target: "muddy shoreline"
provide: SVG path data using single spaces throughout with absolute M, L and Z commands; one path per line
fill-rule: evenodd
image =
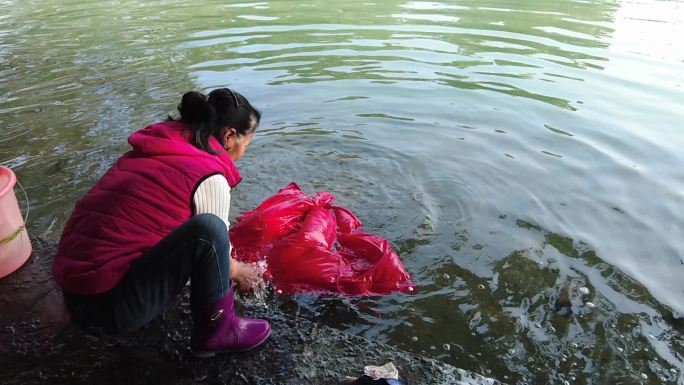
M 220 384 L 342 384 L 362 374 L 364 365 L 381 365 L 391 361 L 397 365 L 403 384 L 456 384 L 460 383 L 493 384 L 497 382 L 432 359 L 412 354 L 389 346 L 346 334 L 335 329 L 287 314 L 281 308 L 286 305 L 287 298 L 267 298 L 265 304 L 241 303 L 239 310 L 241 314 L 269 319 L 273 326 L 273 335 L 263 347 L 254 352 L 221 355 L 211 359 L 196 359 L 189 352 L 189 341 L 191 323 L 189 315 L 189 293 L 185 293 L 159 317 L 141 329 L 127 336 L 116 338 L 96 338 L 83 333 L 71 324 L 61 302 L 61 294 L 50 277 L 49 266 L 54 244 L 40 239 L 33 239 L 34 253 L 28 263 L 15 273 L 0 281 L 0 383 L 5 385 L 24 384 Z

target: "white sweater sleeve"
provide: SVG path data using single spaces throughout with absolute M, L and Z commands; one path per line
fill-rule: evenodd
M 223 220 L 228 228 L 229 227 L 230 195 L 230 187 L 226 179 L 223 175 L 218 174 L 210 177 L 201 182 L 196 191 L 193 197 L 193 201 L 195 209 L 194 215 L 207 213 L 214 214 Z

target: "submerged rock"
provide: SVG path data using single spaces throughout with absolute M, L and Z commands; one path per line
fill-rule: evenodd
M 140 330 L 120 338 L 96 338 L 85 334 L 70 324 L 61 302 L 61 295 L 50 278 L 49 268 L 54 246 L 41 240 L 34 240 L 34 258 L 17 272 L 0 282 L 0 359 L 3 364 L 0 379 L 2 385 L 60 384 L 174 384 L 343 384 L 346 377 L 359 377 L 365 365 L 382 365 L 391 361 L 396 365 L 404 384 L 498 384 L 498 382 L 454 367 L 439 361 L 410 353 L 286 314 L 279 307 L 277 297 L 266 298 L 268 306 L 242 304 L 239 314 L 269 319 L 273 327 L 272 336 L 262 347 L 253 352 L 220 355 L 210 359 L 196 359 L 189 352 L 189 341 L 191 322 L 188 314 L 190 293 L 186 292 L 160 316 Z M 24 282 L 19 295 L 14 287 L 18 282 Z

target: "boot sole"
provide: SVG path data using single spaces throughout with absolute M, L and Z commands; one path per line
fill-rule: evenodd
M 209 358 L 213 357 L 217 354 L 230 353 L 239 353 L 251 351 L 264 345 L 264 344 L 269 338 L 271 334 L 271 330 L 269 330 L 268 334 L 258 343 L 250 347 L 242 349 L 232 349 L 216 351 L 201 352 L 197 352 L 193 351 L 193 355 L 197 358 Z

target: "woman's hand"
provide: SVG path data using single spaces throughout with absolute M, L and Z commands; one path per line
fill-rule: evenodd
M 237 285 L 242 291 L 250 290 L 256 283 L 259 279 L 259 275 L 255 267 L 249 264 L 245 263 L 239 262 L 231 258 L 230 265 L 230 274 L 231 278 Z

